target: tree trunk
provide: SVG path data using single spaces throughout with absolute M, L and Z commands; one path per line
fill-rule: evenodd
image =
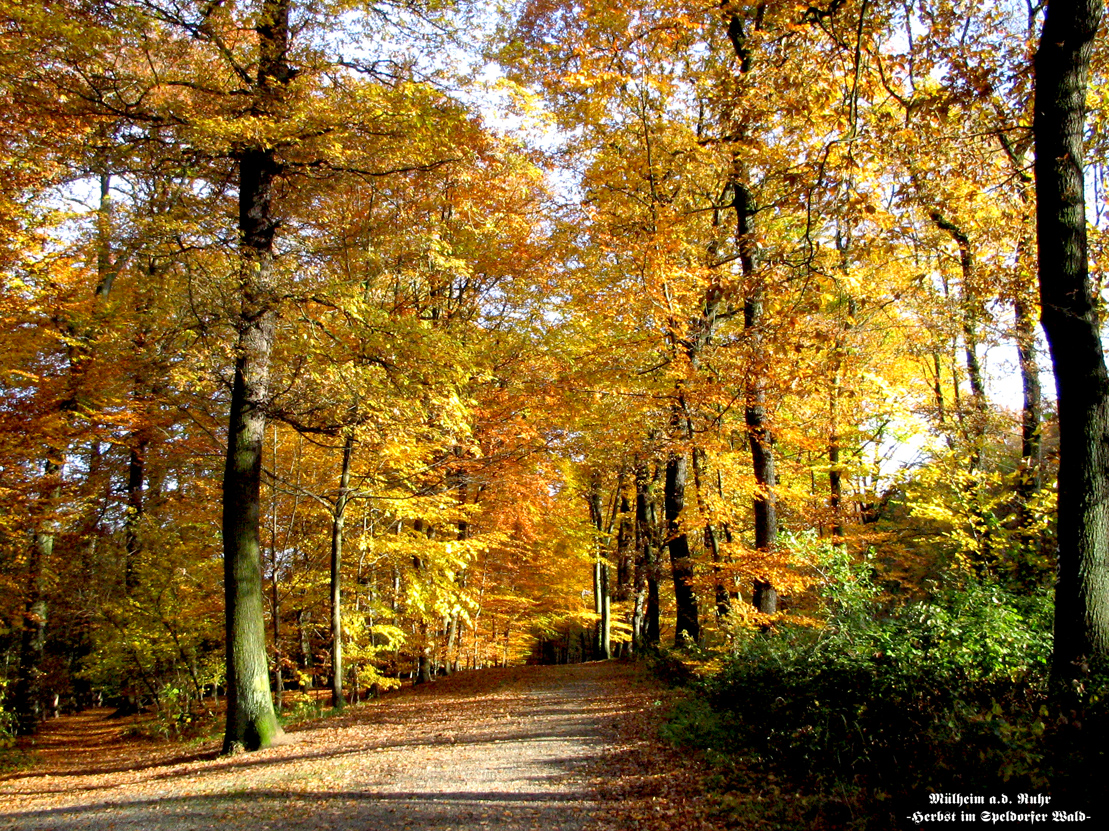
M 127 508 L 124 522 L 125 552 L 125 592 L 129 597 L 137 585 L 136 568 L 138 564 L 141 544 L 139 530 L 144 508 L 145 456 L 148 442 L 133 436 L 136 445 L 130 449 L 129 455 L 127 489 Z
M 617 546 L 617 577 L 614 595 L 618 602 L 626 601 L 631 597 L 633 581 L 634 561 L 633 541 L 634 537 L 631 518 L 631 505 L 626 491 L 622 488 L 619 497 L 619 512 Z
M 745 420 L 757 489 L 754 501 L 755 546 L 758 551 L 769 552 L 775 548 L 778 530 L 775 489 L 776 477 L 773 437 L 769 427 L 765 401 L 765 376 L 761 366 L 750 368 L 746 391 Z M 745 185 L 736 184 L 737 233 L 743 255 L 741 259 L 745 276 L 754 281 L 744 304 L 745 329 L 752 341 L 752 354 L 761 354 L 762 329 L 764 322 L 765 284 L 756 273 L 753 253 L 754 214 Z M 763 614 L 777 613 L 778 594 L 768 579 L 756 579 L 753 583 L 753 604 Z
M 675 646 L 682 646 L 689 642 L 698 643 L 700 636 L 698 602 L 692 586 L 693 567 L 687 535 L 682 527 L 681 514 L 684 508 L 686 487 L 688 475 L 688 460 L 684 451 L 679 450 L 670 452 L 666 466 L 664 489 L 664 512 L 676 605 L 675 636 Z
M 239 235 L 242 291 L 223 492 L 223 528 L 226 623 L 227 720 L 223 746 L 224 754 L 267 747 L 281 734 L 273 709 L 265 644 L 259 523 L 262 458 L 271 357 L 275 334 L 276 310 L 274 239 L 278 223 L 274 207 L 275 185 L 281 171 L 272 147 L 253 147 L 237 153 L 239 180 Z M 259 42 L 258 78 L 254 93 L 259 114 L 293 77 L 288 61 L 290 0 L 263 0 L 257 31 Z
M 595 659 L 611 659 L 610 636 L 610 626 L 609 567 L 604 555 L 607 548 L 606 539 L 610 538 L 610 529 L 605 528 L 603 504 L 599 478 L 594 477 L 590 484 L 589 499 L 590 514 L 596 533 L 595 552 L 593 568 L 593 584 L 595 613 L 597 617 L 593 647 Z
M 1028 498 L 1042 486 L 1041 451 L 1042 393 L 1035 351 L 1035 321 L 1026 301 L 1018 299 L 1014 304 L 1018 358 L 1022 381 L 1023 399 L 1022 405 L 1021 478 L 1019 488 L 1023 501 Z
M 653 504 L 653 479 L 649 475 L 647 462 L 638 460 L 634 472 L 636 494 L 635 505 L 637 551 L 635 612 L 633 618 L 633 633 L 637 650 L 658 646 L 660 638 L 660 610 L 658 586 L 658 561 Z
M 962 227 L 934 209 L 930 215 L 936 226 L 950 235 L 958 243 L 960 268 L 962 279 L 960 313 L 963 336 L 965 364 L 970 387 L 973 412 L 970 417 L 970 425 L 965 435 L 971 444 L 969 459 L 969 468 L 972 472 L 980 467 L 982 444 L 987 427 L 988 409 L 983 371 L 977 354 L 978 320 L 981 312 L 978 301 L 974 298 L 972 286 L 975 266 L 970 239 Z
M 1049 345 L 1056 380 L 1060 436 L 1058 499 L 1059 575 L 1056 591 L 1053 672 L 1058 679 L 1071 679 L 1083 675 L 1091 664 L 1102 664 L 1109 655 L 1109 382 L 1101 342 L 1101 323 L 1095 288 L 1089 276 L 1084 189 L 1083 148 L 1086 90 L 1092 46 L 1102 15 L 1101 0 L 1050 0 L 1035 63 L 1034 141 L 1041 318 Z
M 730 613 L 731 599 L 727 588 L 723 581 L 721 574 L 722 561 L 718 533 L 708 514 L 708 507 L 704 498 L 704 480 L 706 453 L 702 448 L 694 447 L 692 456 L 695 490 L 697 494 L 698 506 L 705 519 L 703 534 L 705 550 L 710 553 L 714 578 L 715 609 L 718 619 L 724 619 Z
M 341 576 L 345 518 L 345 512 L 349 496 L 349 485 L 354 442 L 354 427 L 348 427 L 344 439 L 339 493 L 336 499 L 332 520 L 330 575 L 331 625 L 332 671 L 331 707 L 340 709 L 345 704 L 343 690 Z
M 1014 304 L 1017 346 L 1023 393 L 1021 443 L 1021 458 L 1016 487 L 1018 503 L 1017 510 L 1019 526 L 1017 534 L 1021 552 L 1017 564 L 1017 577 L 1030 587 L 1042 581 L 1042 571 L 1035 566 L 1047 554 L 1045 537 L 1032 527 L 1035 519 L 1029 504 L 1042 486 L 1042 393 L 1035 349 L 1035 321 L 1026 301 L 1018 298 Z
M 270 614 L 273 640 L 275 704 L 278 713 L 283 710 L 284 696 L 283 656 L 280 639 L 280 621 L 281 613 L 278 560 L 278 509 L 276 481 L 271 491 L 270 542 Z M 278 437 L 276 428 L 273 432 L 273 456 L 277 459 Z
M 757 488 L 754 503 L 756 549 L 768 552 L 774 549 L 777 537 L 776 482 L 772 435 L 767 418 L 765 398 L 765 366 L 753 365 L 749 369 L 745 392 L 745 419 Z M 739 157 L 734 155 L 730 186 L 733 198 L 731 206 L 736 216 L 735 238 L 746 289 L 744 304 L 744 329 L 751 347 L 750 354 L 762 364 L 762 331 L 765 325 L 765 280 L 758 270 L 756 261 L 755 206 Z M 747 27 L 758 31 L 762 26 L 766 3 L 758 3 L 752 11 L 754 17 L 749 21 L 739 12 L 729 12 L 727 34 L 740 65 L 739 70 L 744 77 L 752 71 L 752 57 L 747 38 Z M 760 612 L 771 614 L 777 612 L 777 592 L 767 579 L 755 579 L 753 586 L 753 603 Z
M 267 747 L 279 733 L 270 695 L 268 665 L 265 647 L 259 526 L 262 447 L 265 425 L 264 406 L 268 380 L 269 354 L 273 339 L 272 310 L 256 322 L 247 323 L 240 338 L 240 355 L 236 362 L 223 497 L 223 522 L 228 704 L 223 753 Z

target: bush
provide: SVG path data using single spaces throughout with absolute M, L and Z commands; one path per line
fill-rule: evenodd
M 667 732 L 671 739 L 715 751 L 728 747 L 740 755 L 722 767 L 722 803 L 734 822 L 749 823 L 752 804 L 736 795 L 752 786 L 752 770 L 774 770 L 799 791 L 793 810 L 767 807 L 762 820 L 788 827 L 895 827 L 899 818 L 925 805 L 928 791 L 979 793 L 1014 791 L 1045 792 L 1054 778 L 1050 735 L 1060 722 L 1049 716 L 1047 674 L 1051 637 L 1049 597 L 1020 598 L 997 584 L 960 576 L 927 600 L 883 608 L 869 561 L 853 564 L 840 550 L 810 546 L 808 552 L 820 576 L 825 625 L 820 628 L 781 624 L 770 632 L 738 632 L 718 671 L 696 683 L 704 703 L 677 708 Z M 1090 688 L 1086 701 L 1099 700 Z

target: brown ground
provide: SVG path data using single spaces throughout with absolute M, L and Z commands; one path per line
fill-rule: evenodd
M 701 774 L 695 764 L 656 740 L 666 694 L 634 667 L 612 663 L 559 667 L 528 667 L 461 673 L 428 686 L 403 690 L 335 717 L 289 730 L 289 744 L 235 757 L 219 758 L 217 740 L 191 747 L 131 737 L 134 719 L 111 719 L 112 710 L 94 710 L 49 722 L 35 743 L 33 768 L 0 778 L 0 829 L 75 831 L 79 829 L 186 831 L 193 829 L 334 829 L 338 831 L 393 831 L 417 829 L 581 831 L 585 829 L 655 831 L 709 828 L 697 797 Z

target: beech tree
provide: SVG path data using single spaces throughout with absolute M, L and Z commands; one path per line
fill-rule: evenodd
M 1054 673 L 1063 680 L 1077 677 L 1109 658 L 1109 378 L 1102 347 L 1102 320 L 1089 270 L 1083 152 L 1087 87 L 1092 47 L 1100 25 L 1104 5 L 1098 0 L 1050 0 L 1035 60 L 1034 136 L 1041 319 L 1050 347 L 1058 397 L 1060 436 L 1058 531 L 1059 537 L 1059 576 L 1056 591 Z

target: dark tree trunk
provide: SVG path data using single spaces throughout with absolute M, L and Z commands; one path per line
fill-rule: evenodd
M 145 455 L 147 448 L 147 442 L 136 437 L 134 446 L 129 453 L 127 489 L 127 511 L 124 524 L 125 562 L 125 591 L 129 597 L 137 585 L 136 569 L 141 547 L 139 530 L 144 510 Z
M 675 593 L 676 611 L 675 646 L 681 646 L 687 642 L 697 643 L 700 638 L 698 602 L 692 586 L 694 573 L 688 538 L 682 524 L 681 516 L 685 503 L 685 496 L 688 474 L 688 458 L 682 450 L 670 452 L 666 466 L 664 489 L 664 515 L 666 523 L 668 547 Z
M 314 674 L 314 663 L 311 645 L 311 634 L 309 630 L 310 622 L 310 610 L 301 608 L 296 611 L 297 634 L 299 646 L 298 667 L 306 678 L 311 679 Z M 312 684 L 308 681 L 300 683 L 302 690 L 309 688 Z
M 264 626 L 260 536 L 260 489 L 271 354 L 274 341 L 276 317 L 275 267 L 273 245 L 278 222 L 274 207 L 275 183 L 281 171 L 272 148 L 256 147 L 240 151 L 236 158 L 239 176 L 239 230 L 242 290 L 223 491 L 223 526 L 228 704 L 223 753 L 267 747 L 282 733 L 276 721 L 270 690 Z M 288 61 L 290 0 L 263 0 L 258 26 L 259 52 L 256 104 L 260 115 L 272 99 L 279 96 L 292 75 Z
M 778 529 L 775 492 L 776 480 L 772 436 L 767 415 L 762 339 L 765 326 L 765 279 L 758 269 L 755 229 L 755 206 L 742 165 L 736 155 L 730 181 L 736 222 L 735 237 L 746 290 L 744 301 L 744 329 L 749 341 L 753 364 L 749 369 L 745 392 L 745 419 L 757 489 L 754 501 L 756 549 L 768 552 L 775 548 Z M 749 21 L 739 12 L 729 12 L 727 34 L 740 65 L 739 70 L 744 77 L 752 71 L 752 57 L 748 39 L 748 29 L 761 30 L 766 3 L 758 3 L 751 12 L 753 16 Z M 767 579 L 755 579 L 753 587 L 753 603 L 760 612 L 771 614 L 777 612 L 777 592 Z
M 1021 458 L 1016 487 L 1018 503 L 1017 507 L 1019 526 L 1017 533 L 1021 554 L 1017 563 L 1017 578 L 1030 587 L 1042 582 L 1042 570 L 1036 566 L 1048 552 L 1047 538 L 1034 527 L 1035 517 L 1030 503 L 1042 486 L 1042 393 L 1035 349 L 1035 321 L 1026 301 L 1018 298 L 1014 304 L 1017 346 L 1023 393 L 1021 443 Z
M 420 652 L 418 656 L 417 672 L 414 684 L 425 684 L 432 682 L 431 662 L 431 648 L 432 640 L 429 631 L 429 627 L 427 621 L 421 621 L 419 626 L 420 646 Z
M 745 420 L 757 489 L 754 501 L 755 546 L 758 551 L 769 552 L 775 548 L 778 530 L 775 489 L 776 475 L 773 441 L 766 410 L 765 379 L 763 367 L 755 366 L 749 370 L 746 392 Z M 745 186 L 736 184 L 736 209 L 741 250 L 745 251 L 742 261 L 744 274 L 754 281 L 744 305 L 745 329 L 752 341 L 752 354 L 761 354 L 762 329 L 764 325 L 765 286 L 761 277 L 756 274 L 753 253 L 754 214 Z M 753 584 L 753 604 L 761 613 L 772 614 L 777 612 L 778 596 L 768 579 L 756 579 Z
M 833 545 L 845 545 L 845 529 L 843 503 L 843 470 L 841 464 L 840 405 L 844 379 L 844 366 L 848 353 L 848 338 L 855 325 L 858 314 L 858 307 L 855 298 L 848 295 L 846 299 L 846 314 L 834 344 L 830 371 L 831 385 L 829 400 L 829 432 L 828 449 L 829 471 L 829 508 L 831 516 L 831 532 Z M 848 270 L 849 242 L 837 230 L 837 247 L 841 254 L 841 269 L 845 275 Z
M 1092 46 L 1103 13 L 1101 0 L 1050 0 L 1035 63 L 1034 132 L 1038 254 L 1042 321 L 1050 349 L 1057 387 L 1060 439 L 1058 514 L 1059 574 L 1056 592 L 1053 671 L 1058 679 L 1071 679 L 1083 674 L 1089 664 L 1102 664 L 1109 655 L 1109 382 L 1101 342 L 1101 323 L 1095 286 L 1089 276 L 1084 189 L 1083 150 L 1086 90 Z

